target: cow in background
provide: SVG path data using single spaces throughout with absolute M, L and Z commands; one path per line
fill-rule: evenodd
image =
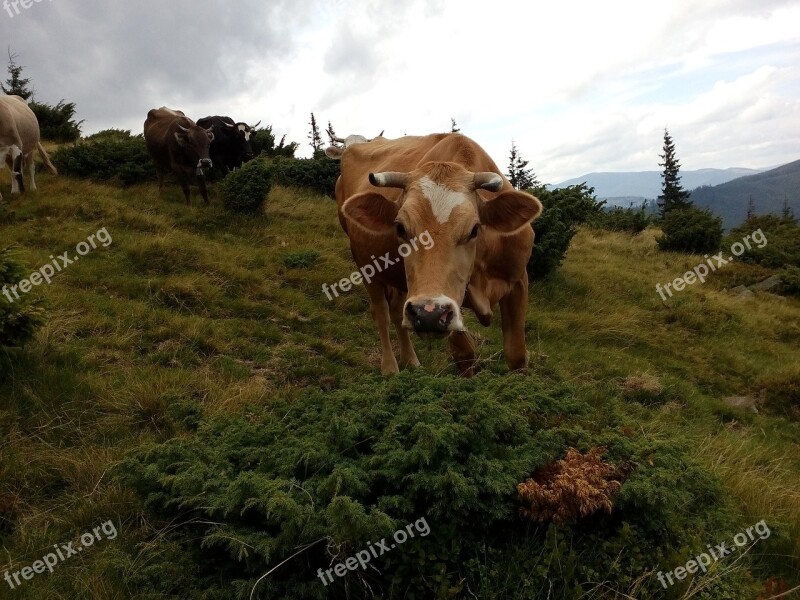
M 210 156 L 214 164 L 226 173 L 253 159 L 254 153 L 252 146 L 252 140 L 257 134 L 256 129 L 261 121 L 252 126 L 250 126 L 243 122 L 236 123 L 228 116 L 210 116 L 198 120 L 197 125 L 210 130 L 214 133 L 214 140 L 211 145 Z
M 1 95 L 0 100 L 0 169 L 4 165 L 8 166 L 12 173 L 12 183 L 11 194 L 25 193 L 23 169 L 27 168 L 29 173 L 32 191 L 36 191 L 34 151 L 38 151 L 47 169 L 54 175 L 58 173 L 40 142 L 40 130 L 37 118 L 24 99 L 15 95 Z
M 190 182 L 196 180 L 205 203 L 209 204 L 205 170 L 210 169 L 213 164 L 208 152 L 215 135 L 211 130 L 198 126 L 182 112 L 162 107 L 149 111 L 144 126 L 144 136 L 149 153 L 155 165 L 159 186 L 159 193 L 163 188 L 163 179 L 167 172 L 173 171 L 184 193 L 186 203 L 190 204 Z
M 383 139 L 383 135 L 384 131 L 380 131 L 382 132 L 372 139 L 368 139 L 361 135 L 356 134 L 350 135 L 346 138 L 341 138 L 337 136 L 332 136 L 331 141 L 342 145 L 342 147 L 332 146 L 326 148 L 325 153 L 328 157 L 334 160 L 340 160 L 345 149 L 354 144 L 363 143 L 368 143 L 377 139 Z

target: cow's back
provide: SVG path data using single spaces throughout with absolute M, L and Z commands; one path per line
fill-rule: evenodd
M 0 136 L 19 136 L 13 143 L 22 143 L 21 151 L 26 154 L 33 151 L 40 140 L 40 130 L 37 118 L 24 99 L 15 95 L 0 96 Z
M 148 113 L 144 126 L 144 136 L 148 150 L 152 158 L 162 164 L 164 168 L 170 167 L 172 163 L 170 149 L 173 144 L 170 136 L 176 123 L 186 128 L 191 127 L 195 123 L 181 111 L 161 107 L 157 109 L 151 109 Z

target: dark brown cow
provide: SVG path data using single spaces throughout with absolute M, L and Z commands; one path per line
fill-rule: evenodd
M 144 135 L 149 153 L 154 162 L 158 178 L 160 193 L 163 187 L 163 178 L 170 169 L 175 175 L 183 190 L 187 205 L 190 201 L 190 184 L 195 178 L 206 205 L 209 201 L 204 169 L 209 169 L 213 166 L 209 154 L 210 146 L 215 137 L 211 131 L 198 126 L 182 112 L 163 107 L 149 111 L 144 126 Z
M 473 309 L 482 325 L 489 325 L 496 306 L 500 305 L 505 357 L 511 370 L 525 370 L 528 360 L 524 332 L 528 295 L 527 263 L 533 247 L 534 233 L 529 223 L 543 210 L 539 201 L 532 195 L 514 190 L 487 153 L 475 142 L 461 134 L 438 134 L 421 137 L 409 136 L 394 140 L 382 138 L 346 145 L 346 149 L 328 154 L 342 157 L 341 174 L 335 189 L 340 221 L 349 238 L 352 254 L 362 273 L 378 255 L 386 266 L 370 280 L 364 279 L 381 344 L 383 374 L 399 371 L 389 338 L 389 323 L 394 322 L 400 343 L 400 366 L 419 366 L 409 331 L 429 337 L 447 337 L 460 374 L 470 377 L 475 369 L 475 345 L 463 322 L 462 307 Z M 401 251 L 402 245 L 425 235 L 430 244 L 411 253 Z

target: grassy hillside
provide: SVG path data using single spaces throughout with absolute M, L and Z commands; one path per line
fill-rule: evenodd
M 18 570 L 111 518 L 119 533 L 10 591 L 0 578 L 1 598 L 247 598 L 258 576 L 281 563 L 259 547 L 237 518 L 250 504 L 247 492 L 226 511 L 204 510 L 204 495 L 164 484 L 161 471 L 136 465 L 156 464 L 177 447 L 193 449 L 182 460 L 215 467 L 215 452 L 251 426 L 253 436 L 285 418 L 299 426 L 318 414 L 322 427 L 398 412 L 405 401 L 418 403 L 421 421 L 450 390 L 498 403 L 494 410 L 518 410 L 538 422 L 550 443 L 529 471 L 564 456 L 568 446 L 608 445 L 612 456 L 635 457 L 638 481 L 662 481 L 660 486 L 623 491 L 614 520 L 540 528 L 517 527 L 540 552 L 520 557 L 516 567 L 487 553 L 475 559 L 480 589 L 450 584 L 440 597 L 547 598 L 555 585 L 563 598 L 662 597 L 654 573 L 676 568 L 709 544 L 717 544 L 763 519 L 773 533 L 699 579 L 672 587 L 667 597 L 752 598 L 776 585 L 796 586 L 800 557 L 800 421 L 767 410 L 773 400 L 796 400 L 800 384 L 800 302 L 760 293 L 746 301 L 722 291 L 749 267 L 734 264 L 703 285 L 694 284 L 664 305 L 654 288 L 688 271 L 703 258 L 658 252 L 653 229 L 636 236 L 581 230 L 556 278 L 531 285 L 527 330 L 532 367 L 527 377 L 506 374 L 498 323 L 487 330 L 468 320 L 480 339 L 481 375 L 470 385 L 457 381 L 443 344 L 415 341 L 423 370 L 387 383 L 380 376 L 377 338 L 362 289 L 328 302 L 320 287 L 347 276 L 354 268 L 331 199 L 281 187 L 272 189 L 264 216 L 249 218 L 226 214 L 212 190 L 212 205 L 186 207 L 176 187 L 159 199 L 154 185 L 121 189 L 42 175 L 40 191 L 10 203 L 17 219 L 0 230 L 0 243 L 18 242 L 22 260 L 31 271 L 105 227 L 114 242 L 91 252 L 32 293 L 47 299 L 50 319 L 33 344 L 0 362 L 0 537 L 4 550 L 0 572 Z M 649 534 L 657 551 L 624 539 L 625 523 L 639 511 L 658 513 L 685 485 L 685 508 Z M 702 497 L 684 476 L 699 473 L 720 485 L 717 493 Z M 296 433 L 260 447 L 267 453 L 313 442 Z M 346 597 L 347 589 L 308 584 L 302 597 Z M 727 396 L 756 396 L 763 402 L 758 412 L 725 404 Z M 672 485 L 656 447 L 675 448 Z M 210 479 L 239 475 L 208 467 Z M 567 560 L 590 564 L 594 578 Z M 522 399 L 527 389 L 540 400 L 535 406 Z M 148 478 L 154 483 L 149 497 L 141 491 Z M 8 171 L 2 172 L 0 187 L 8 190 Z M 214 536 L 202 527 L 215 520 Z M 215 585 L 231 595 L 211 595 Z

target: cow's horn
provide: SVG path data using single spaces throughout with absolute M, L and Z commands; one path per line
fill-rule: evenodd
M 382 137 L 385 131 L 386 130 L 382 130 L 376 137 Z
M 333 143 L 334 142 L 344 144 L 345 142 L 346 141 L 342 138 L 336 136 L 332 136 Z
M 178 126 L 182 132 L 187 133 L 189 130 L 178 123 Z
M 502 188 L 503 184 L 503 180 L 498 174 L 491 172 L 479 172 L 474 174 L 474 184 L 476 189 L 481 189 L 496 192 Z
M 223 121 L 223 125 L 229 128 L 233 129 L 236 127 L 235 124 L 230 123 L 226 122 Z
M 251 125 L 251 129 L 255 129 L 260 125 L 261 121 L 260 119 L 259 122 L 252 126 Z
M 408 174 L 400 172 L 384 172 L 380 173 L 369 173 L 369 180 L 372 185 L 377 187 L 404 188 L 407 182 Z

